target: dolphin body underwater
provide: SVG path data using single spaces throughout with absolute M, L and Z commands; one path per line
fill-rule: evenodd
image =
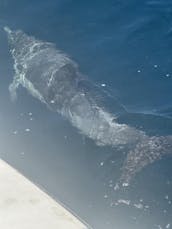
M 128 149 L 128 153 L 125 158 L 123 164 L 120 177 L 118 183 L 124 186 L 128 186 L 134 176 L 146 166 L 161 158 L 163 155 L 172 153 L 172 136 L 148 136 L 146 132 L 126 124 L 117 122 L 117 115 L 114 114 L 105 109 L 104 106 L 100 106 L 96 98 L 89 87 L 84 86 L 86 81 L 89 85 L 89 83 L 80 72 L 78 66 L 69 56 L 57 49 L 54 44 L 48 42 L 44 42 L 27 35 L 23 32 L 19 30 L 15 31 L 10 30 L 7 26 L 3 29 L 7 32 L 11 55 L 14 61 L 14 68 L 15 74 L 12 82 L 9 87 L 9 89 L 12 99 L 16 98 L 16 91 L 20 84 L 21 85 L 28 90 L 31 95 L 38 99 L 50 109 L 61 114 L 65 118 L 84 135 L 93 140 L 97 144 L 103 146 L 111 146 L 115 148 L 122 147 Z

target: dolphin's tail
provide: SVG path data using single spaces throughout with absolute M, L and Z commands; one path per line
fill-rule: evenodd
M 161 137 L 156 136 L 150 137 L 146 136 L 142 141 L 138 143 L 134 149 L 129 152 L 124 162 L 122 169 L 122 174 L 119 180 L 119 184 L 123 186 L 128 186 L 137 173 L 141 171 L 143 168 L 157 160 L 162 158 L 163 155 L 171 154 L 172 152 L 172 136 L 159 136 Z

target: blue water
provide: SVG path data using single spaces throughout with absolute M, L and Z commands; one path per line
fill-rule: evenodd
M 13 76 L 13 62 L 10 56 L 6 35 L 3 30 L 4 25 L 14 29 L 21 29 L 27 34 L 33 36 L 38 39 L 55 43 L 57 47 L 70 55 L 79 65 L 80 70 L 90 80 L 98 85 L 106 84 L 105 90 L 132 115 L 119 117 L 119 122 L 142 128 L 151 135 L 172 135 L 172 89 L 172 2 L 167 0 L 145 1 L 116 1 L 84 1 L 56 0 L 46 1 L 42 0 L 32 1 L 19 0 L 15 1 L 0 0 L 0 75 L 1 79 L 0 90 L 0 103 L 2 108 L 0 112 L 1 135 L 1 157 L 6 160 L 28 177 L 45 189 L 54 197 L 65 204 L 95 229 L 136 229 L 171 228 L 172 220 L 172 179 L 171 166 L 172 158 L 167 156 L 144 169 L 134 180 L 130 188 L 114 192 L 113 188 L 116 180 L 120 173 L 120 168 L 123 158 L 119 153 L 115 153 L 111 147 L 98 147 L 91 141 L 82 136 L 64 120 L 47 110 L 40 103 L 29 96 L 25 91 L 21 89 L 19 99 L 14 105 L 10 100 L 8 88 Z M 30 122 L 28 112 L 33 112 L 34 122 Z M 32 131 L 27 135 L 22 133 L 29 126 Z M 113 102 L 109 101 L 108 107 L 113 110 Z M 18 131 L 19 135 L 12 134 L 14 130 Z M 18 152 L 25 151 L 24 157 Z M 68 137 L 67 142 L 64 136 Z

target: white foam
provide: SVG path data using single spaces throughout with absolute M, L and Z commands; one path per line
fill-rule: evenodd
M 120 199 L 119 198 L 118 203 L 128 205 L 130 205 L 131 201 L 130 200 Z
M 169 222 L 166 226 L 167 229 L 170 228 L 170 224 Z
M 140 203 L 136 204 L 134 204 L 134 208 L 135 207 L 139 209 L 143 209 L 144 206 Z

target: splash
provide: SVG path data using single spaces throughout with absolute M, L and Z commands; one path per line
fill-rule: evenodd
M 172 136 L 162 137 L 148 137 L 145 132 L 137 129 L 125 124 L 120 124 L 116 122 L 116 115 L 106 110 L 104 106 L 100 106 L 97 97 L 95 97 L 92 85 L 84 77 L 80 72 L 77 63 L 74 61 L 67 55 L 55 47 L 52 43 L 41 41 L 25 34 L 25 33 L 19 30 L 13 31 L 6 27 L 5 27 L 8 37 L 10 47 L 10 51 L 14 61 L 14 68 L 15 74 L 12 82 L 9 87 L 10 94 L 13 100 L 17 98 L 17 88 L 21 85 L 28 90 L 31 95 L 38 99 L 50 109 L 61 114 L 64 117 L 69 120 L 72 125 L 78 129 L 81 133 L 95 141 L 100 146 L 108 145 L 115 147 L 125 146 L 130 150 L 124 162 L 120 181 L 124 186 L 128 186 L 132 178 L 142 169 L 149 164 L 159 159 L 166 153 L 171 153 L 172 145 Z M 117 109 L 121 109 L 121 107 L 117 105 Z

